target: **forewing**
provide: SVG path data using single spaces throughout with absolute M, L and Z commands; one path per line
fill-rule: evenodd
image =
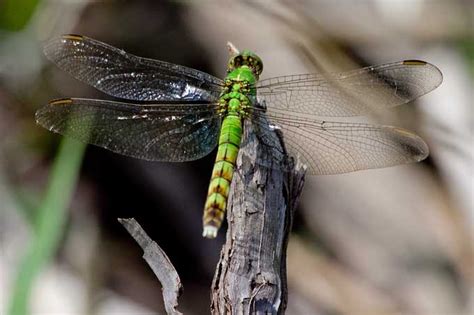
M 190 68 L 161 61 L 138 57 L 114 47 L 87 37 L 76 35 L 64 35 L 45 43 L 44 52 L 49 59 L 74 77 L 90 85 L 107 94 L 124 99 L 143 101 L 213 101 L 217 99 L 221 90 L 222 80 L 203 72 Z
M 423 61 L 411 60 L 388 64 L 368 67 L 357 70 L 339 74 L 310 74 L 283 76 L 260 81 L 257 86 L 260 99 L 265 101 L 269 113 L 274 112 L 279 115 L 285 113 L 300 113 L 314 116 L 339 117 L 358 116 L 382 108 L 389 108 L 409 102 L 431 91 L 442 83 L 442 73 L 433 65 Z
M 175 104 L 141 105 L 100 100 L 73 98 L 53 101 L 37 111 L 36 116 L 37 123 L 54 132 L 69 136 L 84 142 L 90 143 L 127 156 L 154 161 L 163 161 L 178 162 L 194 160 L 202 157 L 211 152 L 216 145 L 220 126 L 220 118 L 216 112 L 216 105 L 210 104 Z
M 279 129 L 282 133 L 285 146 L 290 155 L 299 158 L 308 168 L 308 173 L 313 175 L 336 174 L 351 172 L 361 170 L 386 167 L 420 161 L 427 157 L 429 151 L 427 146 L 421 138 L 406 130 L 389 126 L 377 126 L 360 123 L 334 122 L 313 120 L 292 116 L 276 116 L 269 114 L 268 119 L 273 123 L 269 125 L 262 124 L 261 120 L 253 119 L 258 122 L 260 130 L 271 129 Z M 265 141 L 266 137 L 260 137 Z

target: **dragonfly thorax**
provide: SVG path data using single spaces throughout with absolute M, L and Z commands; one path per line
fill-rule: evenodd
M 252 86 L 257 82 L 258 78 L 248 66 L 242 66 L 235 69 L 228 73 L 226 79 L 226 84 L 230 90 L 236 90 L 242 91 Z
M 228 111 L 236 112 L 240 111 L 241 107 L 241 102 L 236 98 L 232 98 L 228 103 Z

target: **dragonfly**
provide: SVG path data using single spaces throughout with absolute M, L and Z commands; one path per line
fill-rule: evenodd
M 380 108 L 390 108 L 407 103 L 431 91 L 442 83 L 442 74 L 436 66 L 420 60 L 407 60 L 340 73 L 288 75 L 259 80 L 263 67 L 261 58 L 249 50 L 237 51 L 229 58 L 226 77 L 221 79 L 201 71 L 172 63 L 139 57 L 99 41 L 83 36 L 70 34 L 51 39 L 44 46 L 44 54 L 61 69 L 81 81 L 121 101 L 79 98 L 54 99 L 36 112 L 36 122 L 51 131 L 95 145 L 126 156 L 152 161 L 183 162 L 202 158 L 218 147 L 203 215 L 203 237 L 215 238 L 224 218 L 226 205 L 246 122 L 251 122 L 260 141 L 270 146 L 274 145 L 264 134 L 270 130 L 278 129 L 283 136 L 286 149 L 289 155 L 297 156 L 307 167 L 307 173 L 314 175 L 338 174 L 368 169 L 385 167 L 421 161 L 427 157 L 429 152 L 427 145 L 419 136 L 407 130 L 395 127 L 343 121 L 337 122 L 337 117 L 350 117 L 366 115 Z

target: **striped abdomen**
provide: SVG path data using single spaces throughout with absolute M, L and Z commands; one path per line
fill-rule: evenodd
M 242 133 L 242 120 L 237 113 L 230 112 L 223 120 L 219 138 L 218 150 L 215 164 L 213 170 L 209 187 L 203 218 L 203 237 L 214 238 L 217 234 L 217 232 L 223 221 L 228 197 L 230 189 L 230 185 L 233 175 L 237 157 L 240 146 Z

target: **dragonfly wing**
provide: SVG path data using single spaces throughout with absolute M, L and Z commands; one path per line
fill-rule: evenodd
M 215 101 L 221 92 L 222 80 L 203 72 L 190 68 L 161 61 L 138 57 L 114 47 L 87 37 L 76 35 L 64 35 L 47 42 L 44 47 L 44 54 L 54 63 L 74 77 L 90 85 L 107 94 L 124 99 L 143 101 Z
M 275 116 L 268 113 L 268 118 L 272 123 L 266 126 L 260 122 L 260 130 L 271 128 L 281 130 L 286 148 L 291 156 L 299 158 L 308 168 L 308 173 L 313 175 L 336 174 L 375 168 L 380 168 L 420 161 L 427 157 L 429 151 L 427 146 L 421 138 L 406 130 L 389 126 L 377 126 L 360 123 L 335 122 L 308 119 L 292 116 Z M 265 141 L 267 137 L 260 137 Z
M 75 138 L 81 141 L 93 144 L 127 156 L 154 161 L 161 161 L 180 162 L 198 159 L 210 153 L 216 145 L 220 126 L 220 118 L 216 111 L 216 105 L 210 104 L 175 104 L 141 105 L 100 100 L 72 98 L 53 101 L 37 111 L 36 116 L 37 123 L 52 131 Z
M 259 98 L 265 100 L 269 112 L 275 112 L 279 114 L 283 111 L 317 116 L 334 117 L 341 117 L 356 116 L 376 110 L 381 107 L 389 108 L 409 102 L 431 91 L 442 83 L 442 75 L 440 70 L 433 65 L 423 61 L 407 60 L 399 62 L 364 68 L 339 74 L 311 74 L 284 76 L 263 80 L 257 84 Z

